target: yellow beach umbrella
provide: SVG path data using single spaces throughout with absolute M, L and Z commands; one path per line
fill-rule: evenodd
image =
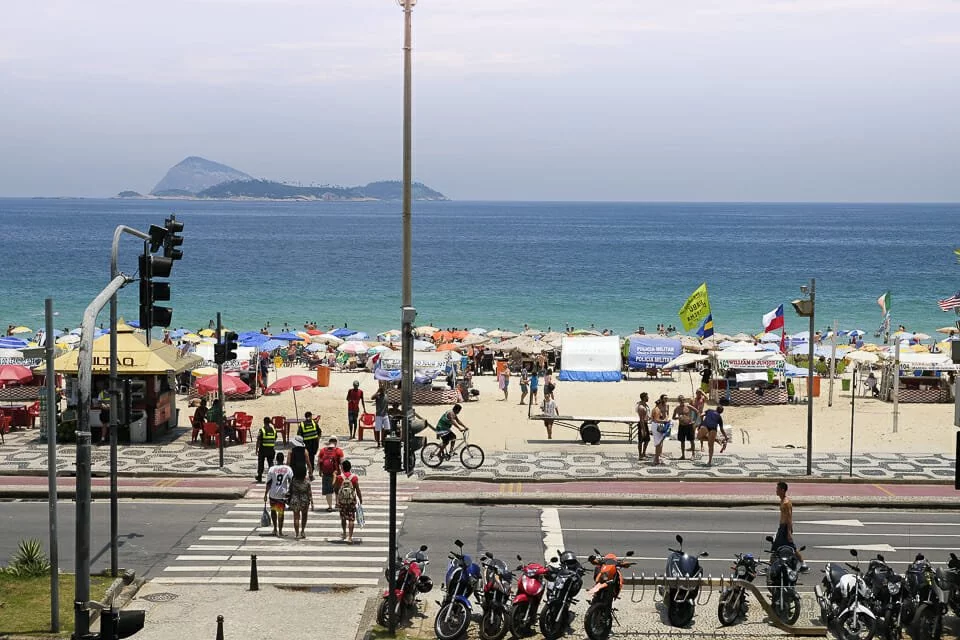
M 31 329 L 25 326 L 17 326 L 11 330 L 11 334 L 32 333 Z
M 202 377 L 210 375 L 216 375 L 218 371 L 216 367 L 201 367 L 193 370 L 191 373 L 194 377 Z
M 191 343 L 197 343 L 201 342 L 201 337 L 198 335 L 193 333 L 189 333 L 181 336 L 181 341 Z
M 204 329 L 198 332 L 200 336 L 205 337 L 211 337 L 215 335 L 217 333 L 213 330 L 208 328 L 209 329 Z

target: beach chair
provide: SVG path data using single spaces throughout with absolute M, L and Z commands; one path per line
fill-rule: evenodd
M 275 429 L 281 436 L 285 445 L 289 439 L 289 433 L 290 427 L 285 416 L 273 416 L 272 422 Z
M 205 422 L 203 425 L 203 436 L 204 444 L 208 445 L 212 443 L 219 447 L 220 440 L 219 433 L 219 425 L 215 422 Z
M 375 422 L 375 414 L 369 413 L 363 413 L 359 416 L 358 425 L 358 440 L 363 440 L 363 436 L 364 430 L 373 430 Z
M 0 444 L 5 444 L 4 434 L 9 433 L 11 429 L 12 416 L 5 416 L 0 412 Z
M 29 421 L 29 428 L 36 428 L 36 421 L 40 416 L 40 405 L 39 401 L 34 402 L 34 403 L 27 407 L 27 414 Z

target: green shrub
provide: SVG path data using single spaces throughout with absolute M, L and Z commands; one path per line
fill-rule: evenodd
M 40 577 L 50 572 L 50 564 L 39 539 L 23 539 L 19 541 L 17 550 L 6 567 L 1 570 L 6 574 L 17 577 Z

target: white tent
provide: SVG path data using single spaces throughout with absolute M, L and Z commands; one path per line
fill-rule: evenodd
M 559 381 L 590 381 L 595 382 L 618 381 L 622 380 L 621 367 L 621 349 L 619 336 L 588 336 L 574 337 L 568 336 L 563 339 L 561 350 L 562 357 L 561 362 L 562 368 L 559 374 Z

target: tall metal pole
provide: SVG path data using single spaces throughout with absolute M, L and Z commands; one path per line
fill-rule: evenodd
M 898 339 L 895 346 L 894 370 L 893 389 L 893 433 L 898 433 L 899 402 L 900 367 L 900 340 Z
M 812 455 L 813 433 L 813 386 L 814 364 L 814 344 L 815 322 L 815 277 L 810 280 L 810 289 L 809 293 L 810 299 L 809 335 L 808 340 L 809 347 L 808 352 L 808 360 L 807 403 L 807 451 L 806 472 L 807 476 L 812 475 Z
M 127 276 L 117 275 L 85 310 L 81 325 L 81 339 L 78 349 L 78 388 L 79 398 L 76 455 L 76 499 L 75 572 L 75 594 L 74 601 L 75 623 L 75 637 L 80 638 L 89 633 L 90 616 L 87 604 L 90 599 L 90 525 L 91 479 L 91 452 L 90 411 L 92 380 L 92 347 L 97 316 L 113 295 L 128 282 Z
M 56 449 L 57 431 L 57 406 L 55 360 L 53 299 L 47 298 L 45 302 L 46 366 L 46 423 L 48 466 L 49 551 L 50 567 L 51 615 L 51 632 L 58 633 L 60 629 L 59 612 L 59 574 L 57 488 L 56 478 L 57 472 L 57 453 Z
M 218 428 L 219 436 L 218 441 L 219 447 L 219 467 L 223 469 L 224 463 L 224 413 L 223 376 L 223 362 L 218 362 L 217 366 L 218 398 L 220 410 L 218 418 Z M 217 311 L 216 322 L 216 338 L 218 346 L 222 344 L 222 332 L 221 313 Z
M 852 388 L 851 399 L 851 413 L 850 436 L 849 476 L 853 476 L 854 431 L 855 413 L 856 381 L 857 367 L 855 366 L 852 373 L 851 390 Z
M 829 371 L 830 378 L 829 379 L 828 406 L 832 407 L 834 387 L 834 379 L 836 372 L 836 356 L 837 348 L 836 341 L 838 329 L 838 321 L 834 319 L 833 328 L 831 335 L 831 359 Z

